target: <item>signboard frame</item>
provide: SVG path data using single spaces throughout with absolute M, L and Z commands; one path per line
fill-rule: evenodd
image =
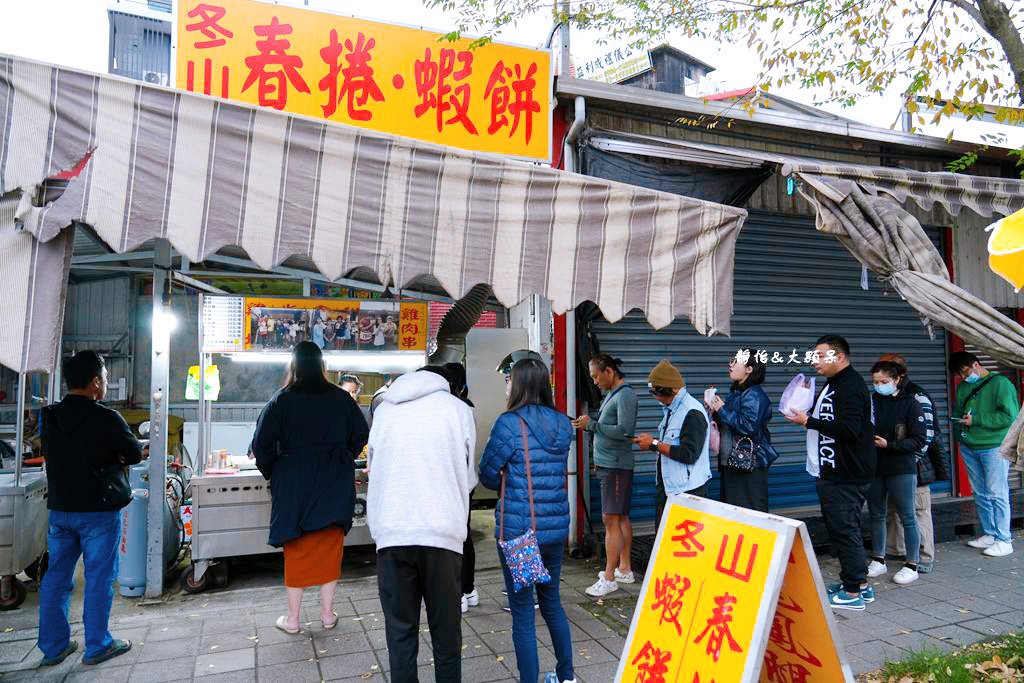
M 481 50 L 506 48 L 510 50 L 533 52 L 539 59 L 547 59 L 547 69 L 540 64 L 535 76 L 538 84 L 533 91 L 538 97 L 535 101 L 541 104 L 533 126 L 535 136 L 543 135 L 546 140 L 545 154 L 521 154 L 490 147 L 481 147 L 453 142 L 444 130 L 438 131 L 435 138 L 418 136 L 412 132 L 385 127 L 372 127 L 358 122 L 341 121 L 302 111 L 286 110 L 292 115 L 367 129 L 472 151 L 536 163 L 550 164 L 553 158 L 553 119 L 557 101 L 554 86 L 556 61 L 552 51 L 506 41 L 492 41 L 471 51 L 476 54 Z M 466 50 L 475 37 L 466 35 L 454 42 L 442 40 L 448 32 L 423 26 L 381 20 L 310 5 L 299 6 L 268 0 L 223 0 L 227 2 L 243 2 L 254 5 L 262 5 L 284 12 L 302 12 L 336 17 L 340 21 L 367 24 L 402 31 L 414 31 L 434 35 L 433 41 L 421 41 L 422 46 Z M 183 41 L 186 31 L 186 11 L 195 0 L 173 0 L 171 75 L 173 87 L 186 90 L 186 75 L 180 67 L 188 62 L 189 42 Z M 392 75 L 382 71 L 380 81 L 391 88 Z M 231 101 L 243 101 L 254 106 L 259 104 L 230 97 Z M 302 32 L 296 32 L 287 38 L 298 39 Z M 486 122 L 482 131 L 487 130 Z
M 652 580 L 657 580 L 655 569 L 672 510 L 679 507 L 723 520 L 758 529 L 774 534 L 776 539 L 766 574 L 755 621 L 745 654 L 742 674 L 737 683 L 754 683 L 761 680 L 766 654 L 780 602 L 780 598 L 793 551 L 799 546 L 803 551 L 807 566 L 813 578 L 814 588 L 831 640 L 829 647 L 835 650 L 844 681 L 853 683 L 853 675 L 840 642 L 836 621 L 827 599 L 827 593 L 806 526 L 803 522 L 757 511 L 750 510 L 687 494 L 669 496 L 655 539 L 653 554 L 643 581 L 614 680 L 621 681 L 629 666 L 639 625 L 653 596 L 650 589 Z M 678 679 L 683 683 L 690 683 L 690 680 Z

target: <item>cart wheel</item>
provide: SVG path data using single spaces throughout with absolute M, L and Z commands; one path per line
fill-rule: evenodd
M 48 551 L 45 551 L 38 559 L 34 561 L 24 570 L 27 576 L 34 580 L 41 581 L 48 567 Z
M 182 589 L 187 593 L 194 594 L 204 591 L 208 587 L 209 569 L 200 580 L 196 581 L 194 577 L 195 569 L 194 564 L 187 567 L 182 574 L 180 580 Z
M 0 611 L 7 611 L 17 609 L 24 601 L 27 594 L 27 590 L 24 584 L 16 578 L 11 577 L 11 594 L 6 600 L 0 595 Z

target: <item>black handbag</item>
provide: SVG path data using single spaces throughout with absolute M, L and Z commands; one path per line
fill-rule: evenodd
M 100 495 L 103 506 L 111 510 L 120 510 L 129 504 L 132 499 L 132 494 L 127 473 L 127 468 L 119 465 L 109 465 L 97 471 L 100 482 Z
M 734 441 L 726 461 L 726 465 L 730 468 L 741 471 L 749 472 L 754 470 L 756 459 L 756 448 L 752 439 L 748 437 L 742 437 Z

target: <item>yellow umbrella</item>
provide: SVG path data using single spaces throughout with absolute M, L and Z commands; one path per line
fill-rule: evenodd
M 991 232 L 987 246 L 989 254 L 989 269 L 1008 282 L 1019 292 L 1024 285 L 1024 210 L 1020 210 L 999 220 L 985 229 Z

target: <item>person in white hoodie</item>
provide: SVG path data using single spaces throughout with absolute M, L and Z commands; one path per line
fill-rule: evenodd
M 369 473 L 367 500 L 367 523 L 377 548 L 378 589 L 384 615 L 392 682 L 400 683 L 416 682 L 421 600 L 425 602 L 433 649 L 436 682 L 461 682 L 461 571 L 463 544 L 466 537 L 470 490 L 478 483 L 475 468 L 475 424 L 471 409 L 450 391 L 449 381 L 442 368 L 427 367 L 400 377 L 391 384 L 376 409 L 369 439 Z

